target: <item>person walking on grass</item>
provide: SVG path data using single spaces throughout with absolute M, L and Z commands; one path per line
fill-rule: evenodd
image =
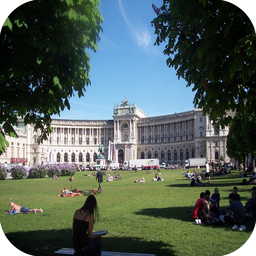
M 40 208 L 41 209 L 31 209 L 26 207 L 22 207 L 18 205 L 13 203 L 14 202 L 10 202 L 11 211 L 16 211 L 20 213 L 20 212 L 25 213 L 32 212 L 36 213 L 37 212 L 42 212 L 44 211 Z
M 97 170 L 96 181 L 98 178 L 99 188 L 98 186 L 98 191 L 101 192 L 102 191 L 101 184 L 103 180 L 103 176 L 101 171 L 100 170 L 100 169 Z

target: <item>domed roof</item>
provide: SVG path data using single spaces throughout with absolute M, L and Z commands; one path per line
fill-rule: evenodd
M 102 155 L 101 153 L 97 155 L 97 159 L 105 159 L 104 156 L 105 155 Z

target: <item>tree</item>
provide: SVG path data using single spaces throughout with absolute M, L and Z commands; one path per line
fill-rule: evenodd
M 244 137 L 245 143 L 246 141 L 245 146 L 248 151 L 251 155 L 252 159 L 252 170 L 256 171 L 255 170 L 255 159 L 254 159 L 256 152 L 256 140 L 255 136 L 256 132 L 256 113 L 248 111 L 245 111 L 244 116 L 243 130 L 242 130 Z
M 18 117 L 23 118 L 25 125 L 30 123 L 35 124 L 35 130 L 40 129 L 41 133 L 40 141 L 47 139 L 47 135 L 52 131 L 51 124 L 51 115 L 58 114 L 66 108 L 70 109 L 69 100 L 76 91 L 79 97 L 84 96 L 85 86 L 90 84 L 89 74 L 90 68 L 89 60 L 91 58 L 85 49 L 90 49 L 94 51 L 98 49 L 99 34 L 102 30 L 100 25 L 103 19 L 98 8 L 100 4 L 100 0 L 36 0 L 24 4 L 12 12 L 6 20 L 1 31 L 0 40 L 0 51 L 1 55 L 0 64 L 1 71 L 0 76 L 1 95 L 0 98 L 0 124 L 2 124 L 0 131 L 0 154 L 5 152 L 5 147 L 9 145 L 4 135 L 17 136 L 12 126 L 18 125 Z
M 159 8 L 153 5 L 153 8 L 158 16 L 151 22 L 155 27 L 156 40 L 155 45 L 166 43 L 163 53 L 168 56 L 167 61 L 167 66 L 176 68 L 176 74 L 187 81 L 187 86 L 193 86 L 193 91 L 196 91 L 194 102 L 195 106 L 203 109 L 204 114 L 209 113 L 211 119 L 214 123 L 223 127 L 231 123 L 232 117 L 226 113 L 230 110 L 238 112 L 243 112 L 244 106 L 249 107 L 251 112 L 256 112 L 256 104 L 250 104 L 256 96 L 256 35 L 253 25 L 245 13 L 237 7 L 227 2 L 219 0 L 214 0 L 210 1 L 204 0 L 163 0 L 163 6 Z
M 244 119 L 244 115 L 240 113 L 236 113 L 232 121 L 232 123 L 230 127 L 229 133 L 227 137 L 227 153 L 230 157 L 235 159 L 240 162 L 243 162 L 243 165 L 245 169 L 245 159 L 249 152 L 248 151 L 246 147 L 246 143 L 243 131 Z

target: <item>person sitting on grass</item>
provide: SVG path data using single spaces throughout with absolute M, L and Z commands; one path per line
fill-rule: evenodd
M 188 172 L 182 177 L 186 178 L 190 178 L 190 171 L 186 171 Z
M 237 187 L 233 187 L 233 192 L 229 194 L 229 203 L 230 205 L 233 201 L 233 196 L 234 194 L 237 195 L 237 201 L 240 201 L 240 195 L 237 193 L 238 189 Z
M 38 212 L 42 212 L 44 211 L 40 208 L 41 209 L 31 209 L 26 207 L 22 207 L 18 205 L 13 203 L 14 202 L 10 202 L 11 211 L 16 211 L 20 213 L 20 212 L 25 213 L 32 212 L 36 213 Z
M 235 230 L 239 229 L 240 231 L 246 230 L 246 226 L 244 225 L 245 221 L 245 217 L 244 210 L 243 206 L 239 199 L 239 195 L 237 194 L 233 194 L 231 199 L 230 202 L 231 202 L 229 211 L 228 216 L 224 216 L 224 219 L 226 223 L 233 225 L 232 229 Z
M 57 179 L 57 174 L 54 174 L 52 177 L 52 179 Z
M 252 190 L 251 195 L 251 199 L 249 199 L 245 206 L 244 210 L 246 219 L 251 220 L 249 221 L 254 221 L 255 223 L 256 219 L 256 190 Z
M 199 198 L 195 205 L 192 212 L 193 219 L 196 220 L 200 219 L 203 223 L 211 218 L 210 208 L 208 203 L 205 199 L 205 194 L 206 193 L 202 192 L 200 194 L 200 200 Z
M 156 172 L 154 179 L 153 177 L 152 181 L 157 181 L 158 180 L 158 176 Z
M 108 182 L 113 181 L 113 176 L 110 175 L 112 174 L 109 174 L 107 180 L 104 181 Z
M 209 181 L 204 183 L 202 181 L 201 182 L 199 177 L 197 177 L 195 184 L 195 186 L 208 186 L 208 185 L 210 182 L 210 175 L 209 177 Z
M 209 190 L 206 190 L 205 193 L 206 197 L 205 198 L 207 201 L 210 207 L 210 212 L 211 210 L 212 217 L 214 217 L 218 218 L 219 216 L 218 205 L 216 201 L 214 199 L 210 198 L 210 194 L 211 194 Z
M 115 174 L 113 178 L 120 179 L 123 177 L 118 173 L 119 174 Z
M 67 180 L 70 181 L 74 181 L 74 177 L 72 176 Z

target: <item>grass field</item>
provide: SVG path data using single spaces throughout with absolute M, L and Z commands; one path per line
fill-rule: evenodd
M 254 223 L 247 223 L 246 231 L 233 231 L 231 226 L 195 225 L 192 219 L 192 215 L 185 212 L 191 210 L 199 197 L 199 193 L 208 189 L 213 193 L 215 187 L 219 187 L 221 197 L 220 206 L 225 209 L 228 204 L 228 196 L 234 186 L 242 180 L 238 175 L 238 171 L 233 171 L 230 176 L 225 175 L 211 178 L 211 184 L 207 187 L 188 187 L 189 181 L 182 177 L 181 170 L 163 170 L 162 182 L 152 182 L 153 174 L 147 174 L 143 171 L 136 172 L 132 171 L 121 172 L 122 180 L 102 183 L 103 193 L 96 195 L 100 213 L 100 221 L 96 223 L 94 227 L 95 231 L 100 229 L 109 230 L 109 235 L 102 237 L 102 250 L 110 251 L 152 253 L 159 255 L 225 255 L 233 252 L 243 245 L 250 236 L 254 228 Z M 31 255 L 53 255 L 54 251 L 64 247 L 72 247 L 71 230 L 74 211 L 82 206 L 87 197 L 81 196 L 69 198 L 56 197 L 65 186 L 69 189 L 74 188 L 82 190 L 97 189 L 98 184 L 93 176 L 84 176 L 85 172 L 80 172 L 75 174 L 74 182 L 67 182 L 67 177 L 61 177 L 55 181 L 50 178 L 37 179 L 7 180 L 0 180 L 0 219 L 2 228 L 9 241 L 20 250 Z M 10 209 L 9 201 L 32 208 L 42 208 L 44 212 L 39 213 L 9 215 L 3 212 Z M 237 186 L 243 205 L 250 195 L 251 186 Z M 137 179 L 141 179 L 144 176 L 148 183 L 133 183 Z

